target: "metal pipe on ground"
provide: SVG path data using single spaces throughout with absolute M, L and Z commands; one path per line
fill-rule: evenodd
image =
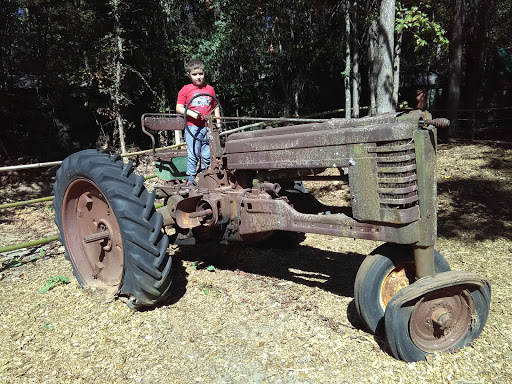
M 55 166 L 61 165 L 62 161 L 55 161 L 53 162 L 37 163 L 12 166 L 0 167 L 0 172 L 1 172 L 26 169 L 30 169 Z M 150 148 L 149 150 L 145 150 L 141 151 L 122 154 L 121 157 L 137 156 L 138 155 L 153 152 Z M 186 143 L 179 143 L 181 144 L 176 144 L 169 146 L 155 149 L 155 152 L 181 147 L 186 145 Z
M 50 162 L 40 163 L 30 164 L 20 165 L 14 166 L 0 167 L 0 172 L 7 171 L 25 169 L 29 169 L 47 167 L 55 166 L 59 165 L 63 162 L 61 161 L 53 161 L 55 162 Z
M 54 200 L 54 196 L 49 196 L 47 197 L 16 202 L 0 204 L 0 210 L 3 209 L 15 207 L 25 206 L 37 203 Z M 155 178 L 158 176 L 155 174 L 153 175 L 144 176 L 145 180 Z
M 41 245 L 49 243 L 58 239 L 58 235 L 54 235 L 56 236 L 49 237 L 22 243 L 4 247 L 0 248 L 0 253 L 11 251 L 23 248 L 27 248 L 33 246 Z
M 0 205 L 0 209 L 1 209 L 24 206 L 32 204 L 37 203 L 54 200 L 54 196 L 48 196 L 50 197 L 46 197 L 35 199 L 24 201 L 9 203 L 2 204 Z

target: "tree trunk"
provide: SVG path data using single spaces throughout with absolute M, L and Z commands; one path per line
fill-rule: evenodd
M 401 52 L 402 41 L 403 35 L 400 31 L 397 34 L 397 41 L 395 46 L 393 63 L 394 61 L 393 70 L 394 74 L 393 75 L 393 103 L 395 107 L 398 105 L 399 93 L 399 86 L 400 82 L 399 80 Z
M 376 112 L 376 67 L 376 57 L 377 35 L 377 30 L 378 26 L 376 21 L 372 21 L 369 27 L 369 33 L 368 31 L 369 39 L 368 62 L 368 76 L 370 96 L 369 109 L 368 114 L 373 116 Z
M 477 0 L 473 2 L 470 25 L 472 26 L 472 31 L 469 35 L 469 40 L 466 46 L 466 101 L 465 105 L 471 107 L 472 111 L 472 116 L 471 135 L 474 136 L 476 125 L 476 114 L 478 109 L 482 107 L 482 102 L 483 96 L 485 68 L 486 55 L 487 51 L 486 46 L 487 28 L 489 16 L 489 10 L 494 7 L 495 0 Z
M 351 118 L 351 84 L 350 80 L 351 76 L 351 53 L 350 46 L 351 42 L 350 23 L 350 0 L 345 0 L 345 30 L 346 34 L 345 39 L 345 63 L 344 78 L 345 100 L 345 118 Z
M 395 0 L 382 0 L 380 8 L 379 31 L 378 36 L 379 40 L 378 51 L 378 61 L 376 75 L 377 73 L 377 90 L 376 94 L 377 108 L 377 113 L 386 113 L 395 111 L 395 107 L 393 103 L 393 64 L 394 42 L 395 10 Z
M 463 29 L 465 13 L 465 7 L 464 0 L 456 0 L 454 13 L 452 23 L 452 29 L 450 39 L 448 81 L 448 118 L 451 122 L 448 132 L 449 137 L 455 137 L 459 125 L 458 118 L 458 114 L 460 103 L 461 73 L 463 42 Z
M 359 108 L 360 92 L 360 83 L 361 79 L 359 71 L 359 38 L 357 21 L 358 19 L 358 11 L 357 13 L 358 2 L 357 0 L 353 0 L 351 12 L 352 16 L 352 31 L 351 29 L 352 37 L 352 104 L 352 117 L 359 118 L 360 112 Z
M 115 23 L 114 27 L 116 47 L 115 48 L 115 58 L 114 60 L 115 64 L 114 79 L 113 100 L 113 104 L 117 129 L 118 127 L 121 150 L 122 155 L 126 153 L 124 124 L 121 112 L 121 94 L 122 70 L 121 60 L 123 59 L 123 45 L 121 37 L 121 32 L 119 12 L 119 6 L 120 0 L 112 0 L 113 11 Z

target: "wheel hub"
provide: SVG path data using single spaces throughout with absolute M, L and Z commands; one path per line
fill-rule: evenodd
M 422 298 L 415 306 L 410 320 L 409 327 L 411 338 L 416 345 L 422 350 L 426 352 L 431 352 L 450 349 L 454 347 L 467 333 L 471 325 L 472 317 L 474 310 L 474 304 L 469 292 L 459 287 L 451 287 L 436 291 L 431 293 Z
M 70 258 L 75 267 L 77 273 L 85 284 L 107 290 L 108 295 L 115 294 L 121 282 L 123 271 L 124 255 L 120 230 L 117 220 L 108 201 L 98 187 L 90 179 L 80 178 L 72 181 L 68 186 L 64 194 L 62 215 L 63 227 L 63 234 Z
M 381 297 L 380 297 L 382 308 L 386 308 L 387 304 L 396 293 L 407 286 L 414 282 L 414 273 L 415 275 L 414 263 L 403 263 L 398 265 L 392 270 L 388 274 L 384 279 L 381 288 Z

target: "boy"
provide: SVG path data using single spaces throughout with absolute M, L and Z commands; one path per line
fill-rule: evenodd
M 205 142 L 197 140 L 185 129 L 185 136 L 187 147 L 187 173 L 188 177 L 187 186 L 195 186 L 195 177 L 197 173 L 202 171 L 208 167 L 210 163 L 210 149 L 208 141 L 207 123 L 203 117 L 209 115 L 214 111 L 215 117 L 220 118 L 220 111 L 213 98 L 206 96 L 199 96 L 192 101 L 187 110 L 187 125 L 192 134 L 201 139 L 205 140 Z M 191 84 L 187 84 L 179 91 L 177 100 L 176 113 L 185 114 L 185 107 L 190 100 L 197 94 L 204 93 L 216 96 L 213 87 L 205 83 L 205 67 L 202 61 L 198 59 L 192 59 L 186 63 L 185 68 L 187 75 L 191 80 Z M 220 119 L 217 119 L 217 123 L 220 124 Z

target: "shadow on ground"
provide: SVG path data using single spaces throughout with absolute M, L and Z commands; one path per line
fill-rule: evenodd
M 500 183 L 483 180 L 460 179 L 462 180 L 447 180 L 438 184 L 439 198 L 449 200 L 448 206 L 441 204 L 438 213 L 438 235 L 448 238 L 460 237 L 464 234 L 472 236 L 476 241 L 501 238 L 512 239 L 512 231 L 510 231 L 510 225 L 512 214 L 512 192 L 506 191 Z
M 179 268 L 175 273 L 173 292 L 172 297 L 166 301 L 164 305 L 170 304 L 179 300 L 186 290 L 187 278 L 188 274 L 183 266 L 183 261 L 194 262 L 197 269 L 201 269 L 213 265 L 218 269 L 230 270 L 236 273 L 242 272 L 289 281 L 311 287 L 316 287 L 340 296 L 353 297 L 354 292 L 353 287 L 355 278 L 360 265 L 366 256 L 358 253 L 336 253 L 298 244 L 290 245 L 295 241 L 294 234 L 278 233 L 273 245 L 264 247 L 233 243 L 224 245 L 214 242 L 189 246 L 180 246 L 174 256 L 173 264 Z M 352 302 L 348 308 L 347 316 L 353 327 L 360 329 L 365 329 Z

